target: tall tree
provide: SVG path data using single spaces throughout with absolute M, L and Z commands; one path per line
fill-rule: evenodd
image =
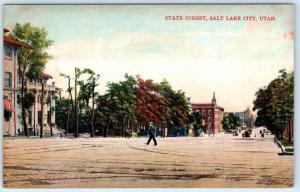
M 117 99 L 110 94 L 106 93 L 108 94 L 100 95 L 99 94 L 97 98 L 96 99 L 97 106 L 96 108 L 96 112 L 104 122 L 102 124 L 104 127 L 102 131 L 102 136 L 105 137 L 108 135 L 109 127 L 111 127 L 117 120 L 116 109 L 117 111 Z
M 68 80 L 68 84 L 67 84 L 68 86 L 66 91 L 68 92 L 68 97 L 67 101 L 70 106 L 71 106 L 71 110 L 67 110 L 67 120 L 65 130 L 65 134 L 68 134 L 70 122 L 70 116 L 71 114 L 75 114 L 75 112 L 73 100 L 72 91 L 73 87 L 71 87 L 71 77 L 68 75 L 61 73 L 60 72 L 60 76 L 61 76 L 67 79 Z
M 121 136 L 125 136 L 126 131 L 130 128 L 132 124 L 136 119 L 135 106 L 136 108 L 136 81 L 134 77 L 127 74 L 125 74 L 125 80 L 121 81 L 117 83 L 108 83 L 107 88 L 108 86 L 108 93 L 112 99 L 113 97 L 114 99 L 114 103 L 113 103 L 115 107 L 114 111 L 116 116 L 118 117 L 118 121 L 117 124 L 121 126 Z
M 94 110 L 95 106 L 95 98 L 97 94 L 95 90 L 96 87 L 98 86 L 97 81 L 98 81 L 100 77 L 101 76 L 97 74 L 90 69 L 87 68 L 83 70 L 83 73 L 85 73 L 89 74 L 89 76 L 86 81 L 79 81 L 80 90 L 78 96 L 78 100 L 81 101 L 79 100 L 83 101 L 83 104 L 86 110 L 86 111 L 90 126 L 90 136 L 93 137 L 95 136 L 94 120 L 95 112 Z M 91 105 L 90 103 L 91 100 Z
M 159 125 L 163 122 L 163 118 L 167 112 L 167 109 L 166 104 L 168 101 L 161 95 L 159 91 L 160 89 L 159 84 L 153 82 L 153 80 L 147 79 L 149 80 L 144 80 L 139 76 L 137 76 L 137 93 L 136 110 L 138 118 L 138 120 L 142 122 L 144 125 L 148 125 L 150 121 L 151 122 L 155 123 L 153 124 Z
M 78 110 L 79 106 L 78 97 L 78 93 L 77 88 L 80 82 L 81 82 L 79 78 L 80 78 L 81 75 L 87 73 L 91 73 L 91 70 L 89 69 L 84 69 L 82 70 L 78 68 L 75 68 L 74 71 L 74 77 L 61 73 L 60 75 L 68 80 L 68 89 L 70 100 L 72 104 L 72 113 L 74 118 L 75 130 L 74 136 L 76 139 L 79 135 L 79 123 Z M 71 79 L 75 80 L 74 81 L 74 103 L 73 100 L 73 95 L 72 93 L 73 87 L 71 87 Z
M 188 101 L 187 96 L 186 98 L 185 93 L 180 90 L 178 91 L 174 91 L 168 81 L 164 79 L 159 85 L 160 89 L 159 91 L 160 93 L 164 98 L 166 102 L 165 103 L 167 108 L 167 112 L 164 116 L 164 124 L 168 127 L 176 127 L 183 126 L 189 124 L 189 116 L 191 112 Z
M 256 93 L 256 98 L 254 101 L 254 105 L 253 110 L 258 110 L 257 113 L 258 116 L 255 122 L 256 126 L 265 126 L 273 133 L 279 138 L 282 138 L 284 129 L 288 122 L 288 121 L 292 119 L 294 114 L 294 72 L 288 73 L 284 69 L 279 71 L 278 77 L 271 81 L 266 87 L 259 89 Z
M 25 134 L 28 138 L 29 135 L 26 120 L 26 115 L 24 105 L 26 105 L 24 96 L 26 91 L 25 88 L 25 77 L 27 73 L 30 78 L 37 78 L 44 69 L 47 62 L 51 57 L 45 50 L 52 45 L 53 41 L 47 39 L 47 31 L 43 28 L 33 26 L 29 23 L 21 24 L 17 23 L 14 29 L 10 35 L 11 38 L 19 40 L 24 42 L 30 45 L 33 48 L 31 49 L 20 48 L 18 55 L 19 73 L 21 80 L 21 92 L 22 120 Z

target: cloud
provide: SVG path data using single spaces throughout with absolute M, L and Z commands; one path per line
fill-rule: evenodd
M 140 29 L 129 31 L 111 31 L 110 35 L 105 37 L 89 37 L 59 42 L 55 43 L 48 51 L 55 57 L 47 66 L 47 70 L 51 71 L 59 87 L 66 87 L 66 80 L 59 76 L 60 72 L 72 75 L 75 66 L 82 68 L 88 67 L 100 74 L 100 93 L 105 92 L 107 81 L 120 81 L 126 72 L 132 75 L 140 74 L 144 78 L 150 78 L 160 82 L 165 77 L 175 89 L 181 89 L 195 102 L 211 102 L 212 92 L 216 92 L 218 103 L 228 110 L 238 111 L 244 110 L 248 104 L 251 108 L 255 92 L 277 76 L 279 69 L 286 68 L 293 71 L 293 41 L 285 41 L 294 38 L 294 32 L 290 25 L 284 29 L 289 31 L 282 33 L 283 29 L 270 23 L 260 23 L 258 24 L 247 24 L 242 27 L 229 29 L 233 25 L 228 25 L 218 30 L 204 30 L 176 31 L 172 33 L 161 32 L 153 33 Z

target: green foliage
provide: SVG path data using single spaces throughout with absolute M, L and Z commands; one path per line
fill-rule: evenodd
M 143 130 L 150 120 L 157 123 L 155 124 L 162 128 L 177 128 L 196 123 L 200 129 L 202 125 L 202 118 L 194 118 L 191 112 L 188 101 L 185 95 L 182 91 L 174 91 L 168 82 L 165 80 L 159 84 L 155 83 L 151 80 L 144 80 L 138 77 L 137 79 L 125 73 L 124 79 L 118 82 L 111 82 L 107 83 L 107 92 L 102 95 L 95 92 L 95 88 L 98 84 L 96 83 L 100 77 L 89 69 L 80 70 L 76 68 L 76 78 L 83 74 L 89 75 L 87 79 L 83 80 L 78 80 L 78 84 L 80 88 L 78 95 L 79 113 L 78 115 L 81 131 L 87 131 L 89 127 L 95 126 L 95 132 L 100 133 L 105 137 L 107 134 L 124 136 L 133 131 Z M 74 108 L 71 91 L 74 90 L 68 82 L 69 98 L 62 103 L 56 103 L 59 108 L 57 118 L 62 118 L 61 125 L 65 120 L 62 111 L 65 110 L 65 105 L 72 106 L 69 110 Z M 75 114 L 72 109 L 72 119 L 70 125 L 75 124 Z M 64 74 L 60 75 L 67 78 L 69 82 L 73 78 Z M 93 102 L 95 102 L 95 108 L 93 108 Z
M 17 23 L 14 29 L 10 35 L 11 38 L 24 42 L 31 46 L 31 49 L 21 47 L 18 52 L 18 70 L 21 80 L 22 87 L 21 88 L 22 117 L 22 121 L 24 129 L 25 134 L 27 137 L 29 136 L 27 127 L 26 118 L 26 114 L 25 110 L 28 105 L 29 95 L 26 99 L 25 90 L 25 75 L 31 79 L 37 78 L 44 69 L 47 62 L 51 57 L 46 51 L 47 48 L 52 45 L 53 41 L 47 39 L 47 34 L 46 29 L 33 26 L 29 23 L 21 24 Z
M 170 128 L 188 125 L 190 121 L 189 116 L 191 112 L 188 101 L 185 95 L 185 93 L 180 90 L 178 91 L 174 91 L 168 81 L 164 79 L 160 84 L 159 87 L 159 91 L 162 96 L 167 100 L 166 105 L 167 111 L 165 115 L 164 116 L 164 122 L 163 122 L 166 127 Z
M 47 31 L 43 28 L 33 26 L 29 23 L 21 24 L 17 23 L 14 29 L 10 35 L 11 38 L 19 40 L 26 43 L 32 47 L 32 49 L 21 48 L 19 51 L 18 56 L 19 67 L 21 72 L 21 75 L 25 75 L 25 72 L 28 72 L 28 76 L 31 78 L 37 78 L 44 69 L 47 62 L 51 57 L 45 50 L 52 45 L 53 41 L 47 39 Z
M 258 110 L 257 114 L 258 116 L 255 122 L 255 126 L 265 126 L 273 133 L 278 137 L 282 139 L 283 130 L 288 121 L 293 118 L 294 112 L 294 72 L 288 73 L 284 70 L 279 70 L 279 76 L 270 82 L 266 87 L 259 89 L 256 93 L 256 98 L 254 101 L 254 105 L 253 110 Z
M 55 105 L 55 121 L 57 126 L 62 128 L 66 128 L 68 121 L 67 117 L 68 118 L 67 114 L 69 113 L 70 115 L 72 108 L 72 104 L 71 106 L 70 100 L 63 98 L 60 99 L 57 99 Z M 72 124 L 74 124 L 73 122 Z
M 229 114 L 223 117 L 222 124 L 223 129 L 227 131 L 227 130 L 231 130 L 236 129 L 241 126 L 241 122 L 240 118 L 232 113 L 229 113 Z

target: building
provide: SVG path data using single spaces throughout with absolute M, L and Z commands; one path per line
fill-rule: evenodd
M 211 103 L 193 103 L 191 104 L 193 113 L 194 112 L 199 112 L 204 120 L 204 126 L 205 132 L 216 133 L 223 131 L 222 124 L 222 122 L 224 110 L 225 109 L 220 106 L 218 106 L 216 100 L 215 93 L 213 93 L 213 97 Z
M 17 104 L 18 84 L 18 61 L 17 57 L 18 49 L 22 47 L 30 49 L 31 47 L 24 43 L 10 38 L 5 34 L 10 31 L 4 27 L 4 36 L 3 38 L 4 42 L 3 57 L 4 55 L 3 62 L 3 106 L 4 110 L 3 129 L 3 135 L 16 135 L 17 133 L 19 119 L 17 113 L 16 108 Z
M 49 128 L 51 124 L 54 125 L 55 123 L 55 96 L 54 98 L 55 90 L 55 83 L 47 84 L 47 82 L 53 77 L 50 75 L 45 73 L 41 73 L 38 78 L 32 79 L 26 78 L 25 88 L 27 92 L 31 92 L 35 98 L 35 102 L 29 113 L 27 120 L 28 127 L 29 131 L 32 135 L 38 135 L 40 131 L 41 124 L 43 123 L 44 133 L 48 133 L 50 130 Z M 43 104 L 43 116 L 41 116 L 42 112 L 42 101 L 41 103 L 42 96 L 44 101 Z M 18 110 L 21 116 L 21 105 L 18 105 Z M 23 126 L 20 122 L 20 129 L 23 133 Z M 22 86 L 20 82 L 19 88 Z M 43 89 L 43 95 L 41 94 Z
M 23 127 L 21 121 L 21 105 L 18 100 L 21 94 L 21 86 L 20 77 L 18 73 L 18 49 L 23 48 L 32 49 L 29 45 L 23 42 L 11 38 L 6 34 L 10 31 L 4 27 L 4 36 L 3 38 L 4 42 L 3 75 L 3 106 L 4 110 L 3 127 L 3 132 L 4 136 L 15 136 L 24 132 Z M 27 120 L 29 131 L 32 135 L 34 131 L 39 132 L 38 128 L 42 122 L 37 120 L 41 118 L 41 103 L 40 99 L 41 97 L 42 81 L 44 84 L 44 98 L 48 101 L 44 105 L 43 122 L 46 122 L 46 126 L 49 126 L 51 124 L 55 124 L 55 115 L 54 111 L 55 103 L 54 97 L 55 89 L 55 84 L 47 85 L 46 81 L 52 78 L 49 74 L 41 73 L 39 79 L 31 80 L 26 77 L 25 88 L 25 92 L 32 92 L 35 96 L 35 101 L 34 105 L 31 110 L 27 116 Z M 52 107 L 51 109 L 50 104 Z

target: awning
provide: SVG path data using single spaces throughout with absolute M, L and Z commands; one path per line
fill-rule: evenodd
M 14 105 L 13 107 L 11 103 L 11 101 L 9 99 L 5 99 L 4 98 L 3 103 L 4 110 L 11 112 L 15 111 Z

